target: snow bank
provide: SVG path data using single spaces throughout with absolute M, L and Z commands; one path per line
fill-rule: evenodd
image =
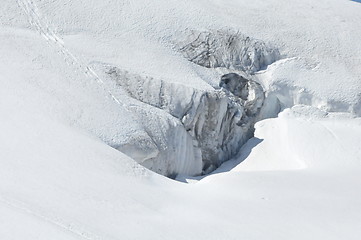
M 246 159 L 243 163 L 236 167 L 233 171 L 268 171 L 281 170 L 283 171 L 309 168 L 313 170 L 320 169 L 336 169 L 338 168 L 347 169 L 359 166 L 361 134 L 360 129 L 361 123 L 360 118 L 352 118 L 349 114 L 333 113 L 329 113 L 322 111 L 317 108 L 304 105 L 297 105 L 292 108 L 286 110 L 279 114 L 279 118 L 264 120 L 256 124 L 255 139 L 246 144 L 240 152 L 239 160 Z M 257 142 L 257 147 L 252 143 Z
M 346 112 L 351 113 L 357 116 L 361 116 L 360 108 L 361 104 L 361 93 L 356 90 L 360 88 L 361 84 L 352 83 L 348 83 L 340 79 L 338 83 L 338 89 L 326 93 L 328 85 L 319 85 L 313 80 L 313 76 L 318 70 L 319 66 L 317 65 L 310 66 L 304 59 L 296 58 L 290 58 L 288 59 L 283 59 L 269 66 L 268 71 L 261 71 L 256 74 L 257 78 L 264 88 L 270 105 L 273 104 L 279 104 L 279 108 L 282 109 L 289 108 L 298 104 L 306 105 L 316 107 L 324 111 L 337 112 Z M 327 74 L 319 73 L 319 78 L 327 78 Z

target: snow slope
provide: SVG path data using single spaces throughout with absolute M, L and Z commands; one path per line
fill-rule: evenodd
M 349 111 L 357 104 L 354 111 L 358 113 L 360 85 L 360 44 L 357 44 L 361 34 L 359 26 L 360 18 L 359 12 L 360 5 L 351 1 L 309 1 L 300 3 L 296 1 L 273 1 L 261 4 L 255 1 L 237 0 L 226 4 L 222 1 L 181 1 L 153 1 L 145 3 L 141 1 L 118 1 L 109 8 L 106 2 L 93 0 L 86 3 L 79 1 L 55 1 L 51 2 L 35 1 L 42 15 L 63 38 L 67 46 L 76 53 L 84 54 L 89 60 L 104 61 L 122 67 L 130 71 L 141 72 L 147 75 L 202 88 L 206 87 L 199 78 L 209 82 L 217 81 L 212 72 L 197 68 L 185 61 L 174 53 L 174 43 L 187 36 L 185 29 L 197 30 L 212 29 L 235 29 L 246 35 L 271 43 L 279 48 L 284 58 L 296 57 L 295 61 L 288 61 L 274 71 L 281 72 L 272 78 L 277 82 L 285 80 L 293 86 L 303 88 L 324 101 L 341 102 L 344 106 L 340 110 Z
M 157 176 L 137 165 L 125 156 L 88 135 L 57 123 L 51 123 L 47 118 L 33 119 L 24 111 L 26 118 L 18 118 L 7 121 L 2 118 L 2 134 L 1 142 L 3 143 L 1 177 L 1 225 L 0 232 L 2 239 L 93 239 L 152 239 L 156 238 L 195 239 L 237 239 L 241 237 L 247 239 L 267 238 L 272 239 L 310 239 L 317 238 L 338 239 L 342 237 L 349 239 L 359 239 L 360 203 L 361 196 L 358 190 L 361 183 L 359 176 L 361 151 L 354 143 L 360 141 L 360 134 L 353 134 L 361 131 L 360 119 L 314 119 L 315 122 L 302 122 L 302 118 L 286 117 L 274 120 L 266 120 L 258 130 L 267 132 L 267 124 L 304 133 L 309 138 L 321 135 L 324 144 L 311 145 L 307 144 L 300 155 L 289 155 L 288 162 L 303 162 L 307 164 L 307 169 L 296 170 L 284 162 L 277 166 L 278 158 L 271 155 L 267 158 L 253 155 L 253 151 L 247 160 L 232 171 L 206 177 L 198 183 L 186 185 Z M 259 152 L 288 151 L 288 146 L 275 144 L 271 139 L 264 138 L 265 145 L 256 148 Z M 334 137 L 345 139 L 342 144 L 335 144 L 333 150 L 338 154 L 342 154 L 342 164 L 339 157 L 328 158 L 329 147 L 326 143 L 334 142 Z M 296 146 L 304 144 L 305 138 L 296 138 L 291 142 Z M 326 153 L 326 157 L 309 159 L 315 152 L 319 155 Z M 321 124 L 328 126 L 330 130 L 314 127 Z M 352 132 L 343 131 L 345 126 L 352 126 Z M 264 161 L 252 166 L 253 160 Z M 22 138 L 13 134 L 22 132 Z M 13 146 L 22 146 L 16 151 Z M 268 165 L 267 160 L 276 164 Z M 324 134 L 332 130 L 334 134 Z M 22 119 L 26 119 L 31 128 Z M 265 137 L 259 133 L 256 137 Z M 25 146 L 22 140 L 28 140 Z
M 260 1 L 236 0 L 227 2 L 218 0 L 182 1 L 103 1 L 97 0 L 77 1 L 3 0 L 0 12 L 0 91 L 0 239 L 270 239 L 359 239 L 361 232 L 361 177 L 361 124 L 360 119 L 361 65 L 361 4 L 344 0 L 320 1 Z M 181 53 L 180 48 L 189 30 L 202 31 L 215 31 L 219 29 L 231 29 L 264 42 L 279 49 L 282 59 L 250 77 L 260 83 L 267 92 L 268 100 L 265 116 L 276 115 L 275 109 L 293 107 L 283 111 L 278 118 L 264 120 L 256 124 L 255 136 L 244 145 L 236 158 L 226 162 L 211 175 L 195 178 L 180 176 L 187 184 L 171 180 L 148 170 L 123 153 L 136 155 L 140 158 L 155 155 L 158 147 L 148 143 L 157 142 L 149 136 L 158 136 L 160 142 L 171 138 L 172 149 L 190 150 L 188 145 L 180 143 L 177 132 L 165 137 L 172 125 L 183 126 L 180 122 L 167 112 L 144 105 L 130 98 L 109 79 L 103 78 L 105 71 L 103 66 L 111 66 L 145 78 L 155 79 L 196 91 L 213 91 L 223 74 L 239 70 L 220 68 L 206 68 L 188 61 Z M 193 171 L 195 166 L 186 164 L 189 157 L 183 157 L 180 168 L 186 172 Z M 134 143 L 135 149 L 123 149 L 130 143 Z M 150 135 L 148 129 L 153 129 L 156 134 Z

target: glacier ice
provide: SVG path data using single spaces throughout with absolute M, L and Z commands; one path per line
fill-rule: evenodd
M 211 68 L 224 67 L 230 69 L 253 73 L 265 68 L 272 63 L 280 59 L 280 54 L 278 50 L 260 40 L 254 39 L 241 33 L 230 30 L 198 31 L 194 30 L 189 30 L 184 34 L 185 38 L 176 41 L 180 51 L 187 59 L 195 63 L 204 67 Z
M 262 86 L 253 79 L 252 74 L 280 59 L 280 54 L 277 49 L 261 41 L 246 36 L 240 33 L 229 30 L 206 31 L 186 30 L 182 33 L 183 39 L 178 37 L 175 41 L 176 50 L 181 52 L 186 59 L 202 67 L 211 68 L 218 68 L 224 74 L 219 81 L 219 86 L 215 86 L 204 89 L 199 89 L 192 86 L 155 77 L 140 75 L 111 64 L 101 64 L 102 79 L 107 79 L 115 84 L 115 88 L 122 96 L 126 96 L 128 108 L 136 117 L 147 135 L 140 135 L 128 136 L 126 140 L 114 147 L 128 155 L 144 166 L 160 174 L 175 178 L 177 174 L 194 176 L 209 173 L 238 153 L 240 148 L 247 140 L 253 136 L 255 121 L 277 114 L 280 105 L 278 100 L 273 101 L 271 96 L 266 99 Z
M 236 155 L 241 147 L 253 134 L 253 127 L 264 101 L 264 93 L 260 84 L 234 73 L 224 75 L 220 82 L 220 89 L 208 90 L 201 90 L 180 84 L 143 76 L 126 71 L 113 66 L 105 66 L 107 77 L 116 82 L 118 88 L 129 96 L 131 111 L 138 117 L 149 137 L 140 139 L 135 138 L 117 148 L 130 156 L 144 166 L 158 173 L 168 176 L 174 176 L 178 174 L 191 175 L 197 175 L 209 173 L 225 161 Z

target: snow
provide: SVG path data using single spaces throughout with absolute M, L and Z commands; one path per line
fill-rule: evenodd
M 361 122 L 359 118 L 352 118 L 348 115 L 344 116 L 335 113 L 327 114 L 327 113 L 312 107 L 302 105 L 298 105 L 279 114 L 279 118 L 269 119 L 261 121 L 256 124 L 255 138 L 251 140 L 243 146 L 244 150 L 240 152 L 241 156 L 238 157 L 237 161 L 246 160 L 233 169 L 235 171 L 278 171 L 304 169 L 310 170 L 323 169 L 347 169 L 359 166 L 360 154 L 361 149 L 359 143 L 361 139 L 359 134 Z M 348 157 L 345 157 L 346 150 Z M 253 146 L 257 143 L 257 147 Z
M 0 12 L 0 85 L 0 239 L 260 239 L 359 239 L 361 232 L 361 164 L 361 78 L 361 44 L 361 5 L 353 1 L 340 0 L 324 1 L 252 1 L 248 0 L 148 1 L 55 0 L 51 1 L 3 0 Z M 184 129 L 184 108 L 196 92 L 200 96 L 206 92 L 227 94 L 217 89 L 222 75 L 235 72 L 261 84 L 266 93 L 265 102 L 256 123 L 254 137 L 245 143 L 238 154 L 206 176 L 189 177 L 202 172 L 202 167 L 193 136 Z M 224 68 L 203 67 L 188 60 L 179 49 L 190 31 L 206 32 L 219 31 L 234 31 L 279 50 L 282 60 L 272 59 L 267 68 L 253 74 Z M 176 177 L 185 183 L 159 175 L 138 164 L 135 160 L 154 170 L 166 175 L 173 173 L 162 170 L 173 168 L 186 175 Z M 123 88 L 108 72 L 111 68 L 131 76 L 122 80 Z M 168 86 L 165 96 L 168 104 L 159 104 L 158 83 Z M 194 107 L 188 121 L 208 111 Z M 216 144 L 216 132 L 211 132 L 207 144 Z M 221 51 L 215 55 L 228 61 L 229 54 Z M 225 122 L 220 113 L 213 118 L 222 118 L 215 126 Z M 140 92 L 133 80 L 145 88 Z M 222 112 L 221 105 L 214 104 L 217 111 Z M 258 99 L 255 90 L 249 97 Z M 150 163 L 161 152 L 163 156 Z M 203 115 L 202 120 L 214 119 Z M 247 131 L 253 130 L 251 121 Z M 137 93 L 137 98 L 128 96 Z

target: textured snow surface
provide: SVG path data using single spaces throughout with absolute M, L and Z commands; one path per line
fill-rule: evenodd
M 2 0 L 0 11 L 0 152 L 0 239 L 241 239 L 358 239 L 361 234 L 361 121 L 361 5 L 355 1 L 339 0 L 322 1 L 198 0 L 109 1 L 97 0 Z M 240 89 L 228 83 L 222 75 L 236 73 L 250 80 Z M 177 179 L 188 184 L 175 181 L 148 170 L 137 162 L 159 173 L 173 177 L 178 173 Z M 221 164 L 212 174 L 200 177 L 189 176 L 208 172 Z M 255 136 L 247 141 L 253 130 L 253 123 L 262 119 L 255 126 Z
M 212 68 L 222 67 L 244 71 L 252 73 L 263 69 L 280 58 L 280 55 L 278 50 L 266 45 L 264 42 L 252 39 L 237 32 L 222 30 L 223 31 L 196 32 L 198 31 L 184 32 L 187 39 L 182 41 L 178 40 L 180 46 L 180 50 L 187 59 L 195 63 L 205 67 Z

